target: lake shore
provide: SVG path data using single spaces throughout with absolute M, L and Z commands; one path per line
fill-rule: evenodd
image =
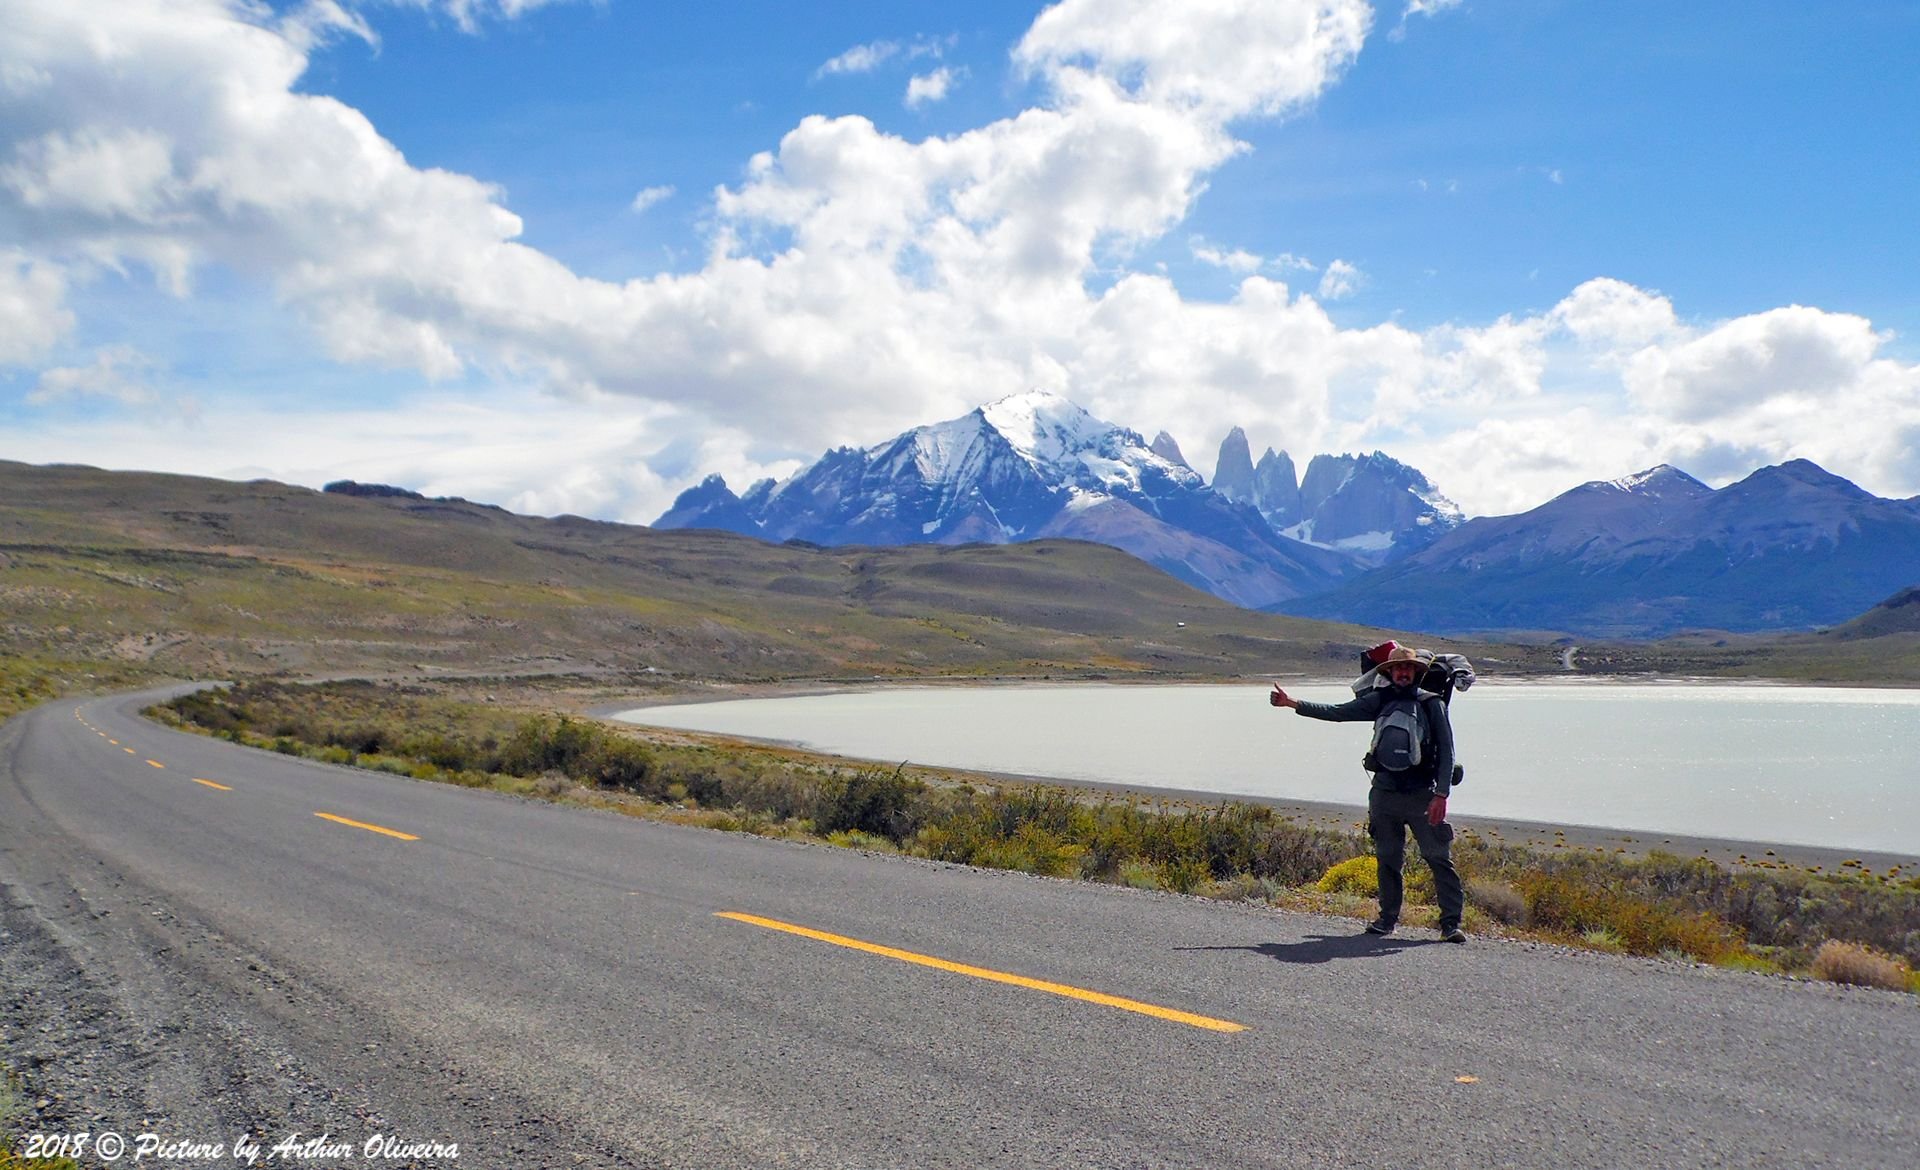
M 1452 801 L 1450 819 L 1463 836 L 1477 836 L 1490 844 L 1634 857 L 1658 851 L 1684 857 L 1701 857 L 1729 867 L 1781 868 L 1837 873 L 1920 869 L 1920 852 L 1900 853 L 1472 815 L 1473 791 L 1470 783 L 1459 788 Z M 955 780 L 1073 788 L 1150 802 L 1192 806 L 1243 803 L 1266 805 L 1301 824 L 1350 831 L 1365 831 L 1365 777 L 1355 770 L 1353 803 L 1314 801 L 966 769 L 941 766 L 931 769 Z M 650 707 L 751 699 L 961 685 L 1020 686 L 1077 685 L 1110 680 L 1075 680 L 1058 683 L 1031 679 L 971 680 L 896 683 L 882 680 L 835 683 L 735 685 L 639 696 L 621 703 L 596 703 L 585 713 L 602 719 Z M 892 765 L 899 762 L 820 753 L 792 741 L 706 733 L 675 732 L 711 741 L 773 746 L 826 760 Z M 1284 685 L 1342 686 L 1351 680 L 1286 678 Z M 1247 686 L 1268 684 L 1267 678 L 1248 678 L 1193 685 Z M 1555 685 L 1555 679 L 1528 679 L 1524 685 Z M 1610 680 L 1581 679 L 1574 685 L 1599 686 Z M 1696 680 L 1658 680 L 1691 686 Z

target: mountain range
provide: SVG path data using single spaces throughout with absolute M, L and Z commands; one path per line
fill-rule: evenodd
M 839 447 L 783 481 L 762 480 L 738 496 L 716 475 L 683 493 L 655 527 L 724 529 L 773 541 L 801 541 L 825 546 L 996 543 L 1062 536 L 1112 545 L 1234 604 L 1292 614 L 1435 632 L 1521 630 L 1595 637 L 1653 637 L 1691 628 L 1739 631 L 1818 628 L 1846 621 L 1920 581 L 1920 500 L 1883 500 L 1803 459 L 1764 469 L 1718 491 L 1670 466 L 1579 486 L 1525 514 L 1469 520 L 1420 472 L 1382 453 L 1314 456 L 1300 476 L 1290 455 L 1268 448 L 1256 463 L 1243 430 L 1235 426 L 1222 442 L 1210 483 L 1190 465 L 1166 431 L 1150 442 L 1055 395 L 1031 392 L 1001 400 L 946 422 L 916 428 L 874 448 Z
M 1001 543 L 1053 537 L 1082 539 L 1118 547 L 1187 582 L 1234 603 L 1257 608 L 1325 591 L 1370 566 L 1424 547 L 1460 521 L 1460 512 L 1421 475 L 1384 455 L 1316 457 L 1303 484 L 1294 483 L 1291 459 L 1268 451 L 1257 479 L 1238 427 L 1223 447 L 1223 467 L 1236 440 L 1247 469 L 1244 485 L 1208 485 L 1164 432 L 1150 443 L 1136 432 L 1099 419 L 1063 397 L 1036 392 L 1005 398 L 952 420 L 912 429 L 874 448 L 840 447 L 783 481 L 761 480 L 738 496 L 716 475 L 681 494 L 655 528 L 716 528 L 778 541 L 799 540 L 824 546 Z
M 1343 617 L 1417 629 L 1454 632 L 1483 629 L 1568 631 L 1590 636 L 1647 637 L 1693 628 L 1743 631 L 1814 628 L 1844 622 L 1920 581 L 1920 501 L 1879 498 L 1804 459 L 1763 468 L 1719 491 L 1666 464 L 1625 478 L 1583 484 L 1524 514 L 1473 519 L 1416 554 L 1315 596 L 1275 607 L 1300 616 Z

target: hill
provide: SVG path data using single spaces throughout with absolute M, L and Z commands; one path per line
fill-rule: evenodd
M 1242 676 L 1272 671 L 1343 672 L 1379 632 L 1240 610 L 1110 547 L 1062 539 L 1012 545 L 817 548 L 709 531 L 664 531 L 569 517 L 529 518 L 484 505 L 359 487 L 326 493 L 280 484 L 0 462 L 0 651 L 82 661 L 148 663 L 154 670 L 193 676 L 393 670 L 659 672 L 731 679 L 968 675 Z M 1546 669 L 1551 653 L 1471 647 L 1469 651 Z

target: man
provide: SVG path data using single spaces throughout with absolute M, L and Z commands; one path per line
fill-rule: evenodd
M 1438 695 L 1419 690 L 1417 681 L 1427 665 L 1412 648 L 1396 647 L 1377 670 L 1388 685 L 1377 685 L 1345 703 L 1325 704 L 1295 700 L 1276 683 L 1270 696 L 1271 706 L 1292 708 L 1300 715 L 1334 722 L 1375 721 L 1375 742 L 1365 761 L 1374 778 L 1369 795 L 1369 832 L 1375 842 L 1379 890 L 1379 916 L 1365 928 L 1368 933 L 1385 936 L 1395 929 L 1402 905 L 1406 830 L 1411 828 L 1423 858 L 1431 868 L 1440 905 L 1439 931 L 1445 941 L 1464 944 L 1468 937 L 1461 928 L 1464 904 L 1462 883 L 1450 856 L 1454 830 L 1447 820 L 1447 800 L 1454 773 L 1454 743 L 1446 705 Z

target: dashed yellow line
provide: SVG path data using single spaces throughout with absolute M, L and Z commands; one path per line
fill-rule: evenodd
M 165 765 L 150 758 L 144 761 L 151 766 L 158 769 L 164 769 Z
M 222 791 L 232 791 L 232 787 L 209 780 L 200 778 L 193 778 L 194 782 L 208 787 Z
M 1245 1031 L 1245 1025 L 1071 986 L 959 963 L 739 912 L 721 911 L 716 916 L 905 962 L 1093 1003 L 1220 1032 Z
M 420 840 L 418 836 L 376 825 L 362 822 L 323 812 L 314 812 L 315 816 L 341 824 L 385 835 L 402 840 L 411 841 Z

